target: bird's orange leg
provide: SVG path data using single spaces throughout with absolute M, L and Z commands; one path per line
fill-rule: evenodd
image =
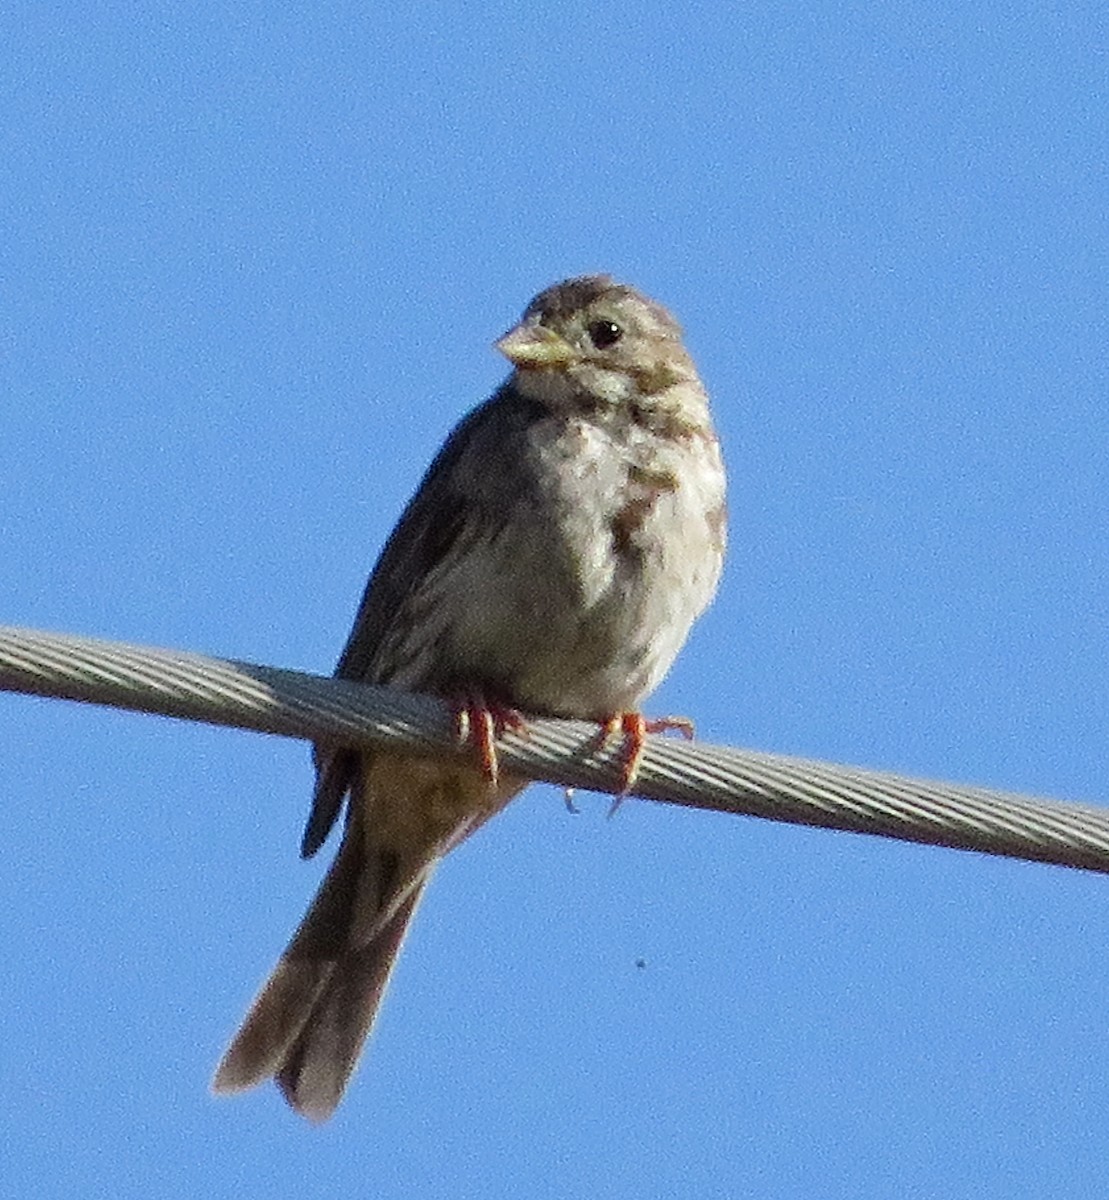
M 688 718 L 674 716 L 647 720 L 640 712 L 628 711 L 611 715 L 601 722 L 600 742 L 602 746 L 618 732 L 622 739 L 619 761 L 621 768 L 620 786 L 610 810 L 610 816 L 614 814 L 635 783 L 645 748 L 645 741 L 648 734 L 677 730 L 688 740 L 692 740 L 694 733 L 694 724 Z
M 475 750 L 482 773 L 492 789 L 496 787 L 499 775 L 496 740 L 506 732 L 526 732 L 526 723 L 522 714 L 516 709 L 490 701 L 477 689 L 468 689 L 451 702 L 457 737 L 460 744 L 469 743 Z

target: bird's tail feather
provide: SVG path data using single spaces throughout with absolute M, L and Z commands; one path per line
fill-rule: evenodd
M 309 1119 L 318 1122 L 328 1118 L 341 1100 L 377 1014 L 394 965 L 426 883 L 426 876 L 409 894 L 368 945 L 338 963 L 294 1043 L 290 1047 L 275 1078 L 289 1105 Z
M 212 1087 L 216 1094 L 237 1093 L 274 1077 L 290 1105 L 312 1121 L 324 1121 L 335 1109 L 354 1069 L 385 992 L 395 960 L 430 873 L 430 864 L 397 895 L 389 888 L 392 863 L 369 861 L 358 820 L 348 824 L 340 851 L 298 929 L 253 1004 L 217 1068 Z

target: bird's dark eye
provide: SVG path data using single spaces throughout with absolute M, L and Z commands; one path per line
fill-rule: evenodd
M 623 329 L 616 323 L 609 320 L 597 320 L 589 324 L 587 331 L 591 341 L 596 349 L 604 349 L 613 345 L 623 337 Z

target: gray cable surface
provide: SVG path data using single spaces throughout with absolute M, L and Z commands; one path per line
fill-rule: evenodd
M 1109 873 L 1109 810 L 751 751 L 651 737 L 632 794 L 661 802 L 946 846 Z M 57 697 L 312 740 L 408 749 L 433 757 L 464 758 L 448 707 L 433 698 L 297 672 L 183 652 L 0 626 L 0 690 Z M 599 746 L 596 725 L 581 721 L 529 720 L 526 733 L 506 734 L 497 744 L 502 769 L 555 784 L 611 792 L 619 783 L 618 742 Z

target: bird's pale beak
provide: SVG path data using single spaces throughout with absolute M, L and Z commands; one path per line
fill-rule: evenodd
M 522 323 L 511 330 L 495 343 L 495 347 L 517 368 L 526 369 L 551 368 L 565 366 L 576 358 L 576 351 L 563 337 L 543 325 L 527 323 Z

